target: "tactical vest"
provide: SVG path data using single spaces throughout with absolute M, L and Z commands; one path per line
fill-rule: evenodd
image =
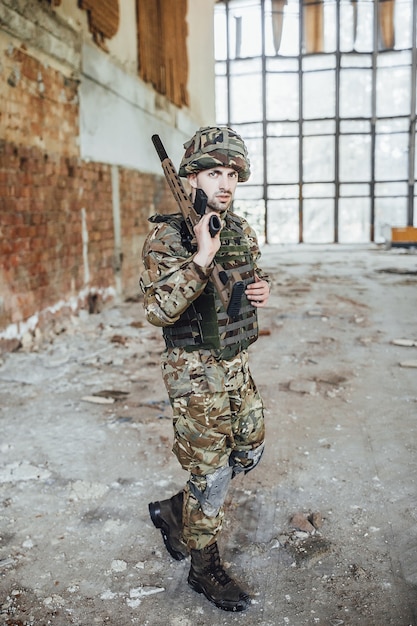
M 174 347 L 181 347 L 190 352 L 196 350 L 205 349 L 213 351 L 218 358 L 229 359 L 234 357 L 257 339 L 258 335 L 257 310 L 248 300 L 243 292 L 240 310 L 236 317 L 230 319 L 212 282 L 209 280 L 203 293 L 193 302 L 189 306 L 176 323 L 163 328 L 163 334 L 167 348 Z M 232 214 L 227 214 L 226 223 L 220 234 L 221 246 L 215 258 L 229 276 L 232 272 L 238 270 L 245 285 L 254 282 L 254 266 L 248 241 L 244 235 L 239 219 Z

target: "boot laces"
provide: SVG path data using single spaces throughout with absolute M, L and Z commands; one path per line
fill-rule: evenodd
M 210 559 L 209 571 L 211 575 L 217 582 L 223 586 L 227 585 L 232 580 L 228 575 L 221 564 L 220 557 L 216 543 L 215 543 L 205 549 Z

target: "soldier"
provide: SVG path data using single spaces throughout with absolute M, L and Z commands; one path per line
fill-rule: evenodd
M 162 328 L 166 346 L 161 358 L 162 373 L 173 410 L 174 443 L 173 451 L 184 470 L 189 471 L 189 479 L 183 490 L 169 499 L 150 503 L 149 510 L 153 524 L 160 529 L 166 548 L 174 559 L 181 560 L 191 555 L 188 584 L 222 610 L 243 611 L 250 605 L 250 597 L 222 568 L 217 541 L 224 514 L 224 503 L 230 482 L 238 473 L 251 471 L 259 463 L 264 447 L 264 421 L 262 400 L 249 371 L 247 349 L 258 337 L 257 308 L 266 306 L 269 294 L 268 277 L 256 266 L 260 253 L 255 233 L 245 220 L 229 210 L 237 184 L 249 180 L 250 164 L 245 144 L 237 133 L 226 127 L 206 127 L 201 129 L 184 145 L 185 151 L 178 174 L 189 179 L 193 201 L 197 189 L 202 189 L 208 196 L 206 212 L 194 228 L 197 245 L 192 246 L 181 214 L 153 216 L 154 229 L 148 236 L 143 249 L 144 272 L 140 280 L 147 320 Z M 238 270 L 245 287 L 238 315 L 230 319 L 210 279 L 214 262 L 219 263 L 228 275 Z M 215 214 L 221 219 L 221 232 L 212 237 L 209 231 L 209 220 Z

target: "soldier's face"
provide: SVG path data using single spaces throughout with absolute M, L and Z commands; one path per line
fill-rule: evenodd
M 232 168 L 220 166 L 212 169 L 203 170 L 188 177 L 191 187 L 195 189 L 200 188 L 205 192 L 208 198 L 207 207 L 207 211 L 212 210 L 220 213 L 226 211 L 231 205 L 238 180 L 238 173 Z

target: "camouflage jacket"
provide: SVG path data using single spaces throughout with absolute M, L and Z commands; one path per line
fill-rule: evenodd
M 140 280 L 140 285 L 144 295 L 144 303 L 146 315 L 149 322 L 156 326 L 164 327 L 175 323 L 192 302 L 201 295 L 205 288 L 212 272 L 212 266 L 202 267 L 193 262 L 196 251 L 190 251 L 184 242 L 178 228 L 178 222 L 182 220 L 181 214 L 164 216 L 158 215 L 151 217 L 150 221 L 156 224 L 154 229 L 150 232 L 143 247 L 142 258 L 145 269 Z M 260 279 L 268 280 L 268 276 L 256 265 L 260 256 L 260 252 L 255 232 L 244 219 L 228 211 L 224 217 L 226 227 L 229 220 L 238 220 L 251 252 L 255 272 Z

